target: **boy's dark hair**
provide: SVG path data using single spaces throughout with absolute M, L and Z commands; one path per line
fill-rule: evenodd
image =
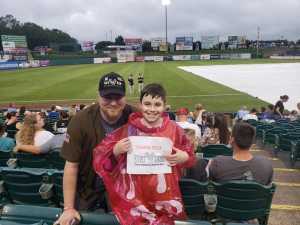
M 149 95 L 153 97 L 151 98 L 161 97 L 161 98 L 165 104 L 166 100 L 166 92 L 162 85 L 156 83 L 153 83 L 146 85 L 141 92 L 140 98 L 140 102 L 142 102 L 143 97 Z
M 249 124 L 244 122 L 239 122 L 235 124 L 232 131 L 232 135 L 236 144 L 240 149 L 244 149 L 246 150 L 250 148 L 254 141 L 255 135 L 255 128 Z

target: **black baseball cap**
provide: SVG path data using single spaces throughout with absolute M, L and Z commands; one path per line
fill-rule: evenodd
M 122 76 L 114 72 L 109 72 L 111 73 L 106 74 L 100 78 L 98 90 L 101 97 L 112 95 L 116 95 L 125 96 L 126 91 L 126 87 L 125 82 Z

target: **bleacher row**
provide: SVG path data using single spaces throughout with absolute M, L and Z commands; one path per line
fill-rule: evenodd
M 256 127 L 256 138 L 261 141 L 264 146 L 271 146 L 273 150 L 275 155 L 277 155 L 279 151 L 289 152 L 290 157 L 290 163 L 293 168 L 295 163 L 300 160 L 300 119 L 292 122 L 282 119 L 284 120 L 279 120 L 274 123 L 268 123 L 252 120 L 250 120 L 247 122 Z
M 46 155 L 34 155 L 26 153 L 18 153 L 13 155 L 10 153 L 0 152 L 0 180 L 1 206 L 0 225 L 30 224 L 34 223 L 45 224 L 52 224 L 59 216 L 62 212 L 63 202 L 62 185 L 62 181 L 64 162 L 59 155 L 59 151 L 53 151 Z M 260 224 L 267 224 L 273 195 L 275 191 L 275 185 L 267 186 L 260 185 L 256 183 L 247 181 L 236 181 L 223 184 L 219 184 L 212 182 L 199 182 L 195 180 L 182 178 L 180 182 L 181 189 L 186 210 L 188 216 L 191 220 L 185 222 L 176 220 L 176 224 L 195 224 L 210 225 L 213 221 L 213 224 L 229 224 L 233 225 L 232 221 L 246 221 L 257 218 Z M 256 127 L 257 137 L 264 145 L 271 145 L 275 154 L 279 151 L 289 151 L 292 166 L 300 157 L 300 121 L 290 122 L 283 120 L 272 124 L 263 122 L 250 120 L 249 123 Z M 118 224 L 117 220 L 111 212 L 81 212 L 82 219 L 80 223 L 84 225 L 103 224 Z M 232 155 L 232 150 L 228 147 L 224 145 L 209 145 L 202 148 L 197 148 L 197 154 L 200 153 L 202 158 L 209 159 L 219 155 Z M 216 210 L 213 214 L 205 212 L 205 196 L 216 195 L 217 199 Z
M 64 163 L 59 157 L 58 151 L 54 151 L 48 155 L 33 155 L 26 153 L 18 153 L 14 156 L 17 160 L 13 165 L 9 163 L 10 168 L 4 164 L 6 159 L 2 158 L 2 164 L 0 170 L 0 181 L 1 203 L 4 207 L 2 213 L 8 208 L 14 212 L 12 219 L 2 214 L 0 223 L 2 225 L 1 220 L 6 220 L 12 222 L 27 223 L 43 221 L 49 222 L 49 217 L 52 217 L 51 223 L 58 218 L 54 215 L 59 215 L 63 206 L 62 180 L 63 174 L 62 167 Z M 247 221 L 251 219 L 258 218 L 261 224 L 267 224 L 273 195 L 275 190 L 275 186 L 265 186 L 255 183 L 247 181 L 236 181 L 223 184 L 219 184 L 211 182 L 199 182 L 195 180 L 182 178 L 180 181 L 180 185 L 187 214 L 194 221 L 183 222 L 179 221 L 175 224 L 198 224 L 209 225 L 213 221 L 220 221 L 225 223 L 232 221 Z M 105 213 L 93 212 L 82 212 L 82 224 L 109 224 L 118 224 L 116 218 L 108 211 Z M 232 155 L 231 149 L 224 145 L 209 145 L 201 150 L 204 158 L 212 158 L 216 155 Z M 212 214 L 205 211 L 205 198 L 216 194 L 217 200 L 216 211 Z M 29 215 L 25 214 L 32 208 L 37 206 L 42 207 L 37 209 L 45 212 L 32 217 L 36 219 L 28 219 Z M 53 164 L 54 161 L 59 163 L 60 167 L 54 168 L 58 164 Z M 7 157 L 8 162 L 13 161 Z M 57 212 L 56 214 L 51 212 Z

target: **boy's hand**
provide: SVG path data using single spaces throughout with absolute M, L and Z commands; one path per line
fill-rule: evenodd
M 177 148 L 173 147 L 173 149 L 174 149 L 176 153 L 174 154 L 170 154 L 166 156 L 165 157 L 168 162 L 169 162 L 170 166 L 175 166 L 175 165 L 183 163 L 187 161 L 189 157 L 188 153 Z
M 115 156 L 116 157 L 120 155 L 121 154 L 128 152 L 130 148 L 130 142 L 128 138 L 123 138 L 125 139 L 122 139 L 118 142 L 117 143 L 114 147 L 113 149 L 113 153 Z

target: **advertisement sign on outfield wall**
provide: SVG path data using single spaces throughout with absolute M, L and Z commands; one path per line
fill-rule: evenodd
M 204 54 L 200 55 L 200 60 L 210 60 L 210 55 L 208 54 Z
M 135 59 L 136 62 L 144 62 L 144 56 L 136 56 Z
M 40 60 L 40 62 L 39 62 L 41 67 L 45 67 L 49 66 L 50 62 L 49 60 Z
M 15 61 L 12 61 L 8 62 L 0 62 L 0 70 L 13 69 L 17 69 L 18 67 L 18 63 Z
M 154 56 L 145 56 L 144 59 L 144 61 L 154 61 Z
M 111 62 L 111 58 L 109 57 L 105 57 L 101 58 L 94 58 L 94 64 L 98 64 L 109 63 Z
M 191 55 L 173 55 L 173 60 L 176 61 L 182 61 L 191 60 Z
M 159 62 L 163 61 L 163 56 L 154 56 L 154 60 L 155 62 Z

